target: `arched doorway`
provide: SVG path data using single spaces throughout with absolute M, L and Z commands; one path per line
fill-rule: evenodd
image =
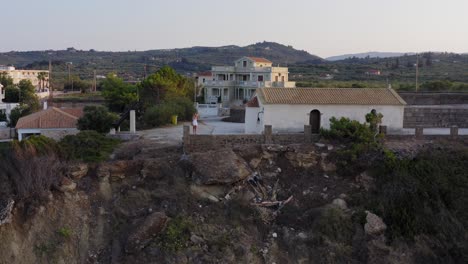
M 318 134 L 320 130 L 321 122 L 320 117 L 321 119 L 321 114 L 319 110 L 315 109 L 310 112 L 310 120 L 309 120 L 311 128 L 313 134 Z

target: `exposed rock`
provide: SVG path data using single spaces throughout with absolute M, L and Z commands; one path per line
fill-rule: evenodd
M 259 165 L 261 161 L 261 159 L 255 158 L 251 160 L 249 164 L 253 169 L 256 169 Z
M 386 224 L 383 221 L 380 217 L 368 211 L 366 211 L 367 216 L 366 217 L 366 223 L 364 226 L 365 233 L 369 235 L 378 235 L 384 232 L 387 228 Z
M 316 166 L 318 162 L 318 155 L 314 152 L 286 152 L 285 157 L 290 161 L 292 165 L 296 167 L 309 168 L 313 166 Z
M 368 172 L 363 172 L 358 176 L 356 177 L 356 181 L 367 191 L 373 187 L 374 183 L 374 179 L 370 176 L 366 173 Z
M 126 245 L 125 250 L 128 252 L 134 252 L 139 250 L 145 247 L 149 243 L 152 238 L 162 232 L 166 226 L 167 222 L 170 219 L 162 212 L 155 212 L 148 216 L 141 225 L 138 225 L 136 229 L 129 235 Z
M 332 200 L 332 205 L 333 205 L 343 210 L 346 210 L 347 209 L 347 205 L 346 201 L 340 198 L 339 198 Z
M 14 205 L 14 200 L 10 199 L 8 199 L 5 204 L 1 203 L 0 204 L 0 225 L 11 223 L 12 219 L 12 212 Z
M 64 193 L 67 192 L 71 192 L 75 190 L 77 185 L 76 184 L 75 182 L 70 179 L 66 177 L 62 177 L 60 184 L 57 189 Z
M 194 234 L 192 234 L 190 238 L 191 242 L 193 242 L 195 244 L 200 244 L 204 243 L 204 239 Z
M 103 163 L 97 168 L 96 172 L 96 176 L 104 178 L 105 177 L 109 177 L 110 175 L 110 167 L 107 163 Z
M 193 176 L 195 180 L 202 184 L 231 184 L 243 180 L 252 174 L 252 172 L 245 161 L 230 149 L 221 149 L 223 150 L 210 151 L 203 153 L 195 153 L 191 155 L 191 159 L 193 166 Z
M 220 186 L 212 185 L 190 185 L 190 190 L 193 195 L 203 199 L 207 199 L 214 202 L 218 202 L 221 200 L 217 197 L 224 196 L 224 188 Z
M 335 172 L 337 169 L 336 165 L 334 163 L 327 161 L 327 155 L 323 155 L 326 153 L 322 153 L 320 162 L 320 166 L 323 171 L 328 173 L 331 172 Z
M 77 180 L 87 175 L 89 168 L 88 164 L 84 163 L 78 163 L 76 164 L 71 165 L 68 167 L 67 176 L 68 176 L 72 179 Z
M 299 233 L 298 233 L 297 237 L 303 240 L 306 240 L 308 237 L 305 233 L 301 232 Z
M 320 148 L 324 148 L 327 146 L 325 144 L 321 143 L 315 143 L 315 147 L 316 146 Z
M 262 145 L 262 150 L 268 152 L 283 152 L 288 150 L 286 146 L 275 144 L 264 144 L 266 145 Z

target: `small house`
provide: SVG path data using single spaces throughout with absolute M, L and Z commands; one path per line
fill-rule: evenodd
M 344 117 L 361 122 L 365 122 L 365 115 L 373 110 L 375 110 L 383 115 L 382 125 L 386 125 L 388 131 L 403 129 L 403 122 L 405 102 L 395 91 L 390 88 L 296 88 L 292 89 L 278 88 L 258 88 L 253 99 L 246 104 L 245 129 L 245 133 L 262 133 L 265 125 L 272 125 L 273 131 L 296 132 L 300 132 L 304 130 L 304 125 L 311 125 L 313 133 L 318 133 L 321 127 L 326 128 L 330 127 L 330 118 L 335 117 L 337 118 Z
M 61 109 L 53 107 L 22 117 L 18 121 L 16 127 L 19 141 L 32 135 L 42 135 L 53 139 L 58 140 L 67 135 L 78 134 L 77 123 L 78 119 L 83 115 L 83 108 L 67 108 Z

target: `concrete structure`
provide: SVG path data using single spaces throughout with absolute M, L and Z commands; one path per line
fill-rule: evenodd
M 14 68 L 16 67 L 10 66 L 6 66 L 0 65 L 0 72 L 6 72 L 13 80 L 13 84 L 17 84 L 22 80 L 30 80 L 33 85 L 37 88 L 48 88 L 49 86 L 49 71 L 47 70 L 18 70 Z M 41 82 L 38 77 L 39 77 L 40 73 L 45 73 L 45 79 Z
M 16 126 L 18 137 L 20 141 L 26 137 L 33 135 L 42 135 L 58 140 L 67 135 L 77 134 L 79 132 L 77 128 L 77 121 L 83 114 L 83 108 L 75 108 L 61 109 L 52 107 L 45 110 L 40 111 L 24 117 L 20 118 Z
M 136 115 L 135 110 L 131 110 L 130 113 L 130 133 L 136 133 Z
M 205 102 L 210 103 L 214 103 L 221 102 L 224 106 L 237 105 L 242 105 L 245 100 L 251 99 L 258 87 L 295 88 L 295 82 L 290 82 L 288 68 L 284 67 L 274 67 L 272 62 L 264 58 L 248 57 L 244 57 L 235 61 L 234 66 L 213 66 L 211 72 L 198 74 L 198 85 L 204 86 Z
M 262 133 L 265 125 L 272 125 L 274 132 L 298 132 L 303 131 L 305 125 L 310 125 L 313 133 L 318 133 L 321 127 L 326 128 L 330 127 L 330 118 L 335 117 L 337 118 L 344 117 L 361 122 L 365 122 L 365 115 L 374 110 L 383 114 L 382 125 L 386 125 L 389 132 L 402 129 L 405 103 L 393 89 L 382 88 L 298 88 L 294 89 L 276 88 L 259 88 L 255 97 L 246 104 L 245 133 Z

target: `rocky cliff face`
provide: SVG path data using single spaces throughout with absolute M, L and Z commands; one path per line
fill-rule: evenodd
M 373 212 L 359 211 L 356 196 L 372 187 L 372 178 L 365 174 L 354 178 L 343 178 L 337 175 L 335 165 L 327 156 L 338 147 L 324 144 L 300 145 L 256 145 L 199 153 L 183 154 L 182 149 L 174 147 L 162 148 L 147 142 L 133 142 L 123 146 L 111 161 L 96 165 L 79 164 L 70 168 L 60 190 L 52 190 L 46 200 L 31 204 L 14 205 L 11 222 L 0 225 L 0 263 L 299 263 L 408 263 L 413 261 L 410 248 L 402 245 L 392 247 L 386 244 L 384 233 L 386 226 L 380 217 Z

